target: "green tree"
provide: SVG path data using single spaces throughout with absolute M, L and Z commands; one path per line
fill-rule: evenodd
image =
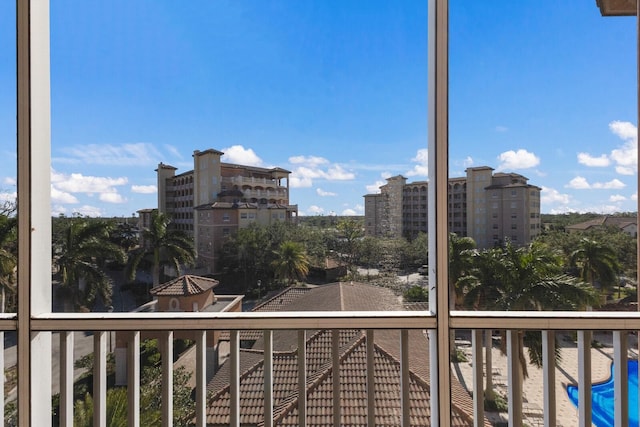
M 83 218 L 73 218 L 62 232 L 61 239 L 54 243 L 54 264 L 57 268 L 57 277 L 60 282 L 60 290 L 69 297 L 69 301 L 75 309 L 90 310 L 95 303 L 96 297 L 100 296 L 106 307 L 111 304 L 112 283 L 102 267 L 107 261 L 125 262 L 125 255 L 123 250 L 109 240 L 111 225 L 103 221 L 89 221 Z
M 196 253 L 191 238 L 182 231 L 169 227 L 171 221 L 165 213 L 154 212 L 151 217 L 150 228 L 142 230 L 142 237 L 141 246 L 131 251 L 126 268 L 126 273 L 130 280 L 134 280 L 137 268 L 151 268 L 152 282 L 154 287 L 160 284 L 160 271 L 163 266 L 172 266 L 179 273 L 183 265 L 194 265 Z
M 347 265 L 350 270 L 353 270 L 355 264 L 357 243 L 364 235 L 364 228 L 361 221 L 351 218 L 346 218 L 339 221 L 336 226 L 336 229 L 338 233 L 338 250 L 340 253 L 342 258 L 346 260 Z
M 454 310 L 459 300 L 461 302 L 463 295 L 463 289 L 459 284 L 460 279 L 468 274 L 473 267 L 473 256 L 475 252 L 476 244 L 472 238 L 468 237 L 461 237 L 454 233 L 449 233 L 449 272 L 448 276 L 449 294 L 449 309 Z
M 276 254 L 275 260 L 272 263 L 276 279 L 286 280 L 290 285 L 296 280 L 304 280 L 309 272 L 309 261 L 303 246 L 297 242 L 285 241 L 280 246 Z
M 577 247 L 571 254 L 571 264 L 578 268 L 579 274 L 581 279 L 595 287 L 597 282 L 600 286 L 603 292 L 609 290 L 617 283 L 617 274 L 620 268 L 616 252 L 612 247 L 603 244 L 599 242 L 585 237 L 580 240 Z
M 15 217 L 11 217 L 0 215 L 0 312 L 11 311 L 15 311 L 15 304 L 11 303 L 7 305 L 7 294 L 14 296 L 16 289 L 16 276 L 15 276 L 17 260 L 17 244 L 16 240 L 17 232 L 17 222 Z M 12 297 L 10 301 L 15 301 Z

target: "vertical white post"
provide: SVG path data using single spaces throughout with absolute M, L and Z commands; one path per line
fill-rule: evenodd
M 522 390 L 521 369 L 519 359 L 519 331 L 515 330 L 507 330 L 508 384 L 508 399 L 509 421 L 509 426 L 522 426 Z
M 104 331 L 94 331 L 94 352 L 93 381 L 93 426 L 98 427 L 106 427 L 106 404 L 107 382 L 106 374 L 107 358 L 107 353 L 106 349 L 107 343 L 107 333 Z
M 264 342 L 264 427 L 273 427 L 273 382 L 274 378 L 273 365 L 274 367 L 273 358 L 273 330 L 263 330 Z
M 25 0 L 16 2 L 17 108 L 17 131 L 18 243 L 18 322 L 17 367 L 20 374 L 18 378 L 18 414 L 20 426 L 51 426 L 50 410 L 52 375 L 51 362 L 51 332 L 32 332 L 30 325 L 31 316 L 51 312 L 51 223 L 50 200 L 50 77 L 49 0 Z
M 173 427 L 173 342 L 174 331 L 167 331 L 160 337 L 161 345 L 161 350 L 162 362 L 161 366 L 162 372 L 162 423 L 163 427 Z
M 130 333 L 127 343 L 127 387 L 128 405 L 127 409 L 128 413 L 128 426 L 137 427 L 140 425 L 140 331 L 135 331 Z
M 230 330 L 230 348 L 229 352 L 230 362 L 230 427 L 240 427 L 240 415 L 239 392 L 240 387 L 239 346 L 239 331 L 235 330 Z
M 299 424 L 298 422 L 299 427 L 306 427 L 307 405 L 307 389 L 306 385 L 307 381 L 306 364 L 306 330 L 299 330 L 298 334 L 298 404 Z
M 196 346 L 196 427 L 206 427 L 206 344 L 206 330 L 197 331 Z
M 474 427 L 484 427 L 484 402 L 483 359 L 483 330 L 479 329 L 474 329 L 472 332 L 472 342 L 473 386 L 473 411 Z
M 340 382 L 340 355 L 339 351 L 340 345 L 340 330 L 334 329 L 331 331 L 332 335 L 332 377 L 333 385 L 332 383 L 333 405 L 333 427 L 341 427 Z
M 548 427 L 555 427 L 557 418 L 556 411 L 555 368 L 556 370 L 555 355 L 555 331 L 542 331 L 543 378 L 544 425 Z
M 60 376 L 59 380 L 60 388 L 60 397 L 59 401 L 60 407 L 60 423 L 61 427 L 73 427 L 73 411 L 74 397 L 73 393 L 74 375 L 74 332 L 64 331 L 59 334 L 60 342 Z
M 402 426 L 405 427 L 410 427 L 410 384 L 409 349 L 408 329 L 402 329 L 400 336 L 400 341 L 401 356 L 400 365 L 401 376 L 400 380 L 401 388 Z
M 448 190 L 448 0 L 428 0 L 428 92 L 428 111 L 427 115 L 428 129 L 428 164 L 429 176 L 428 199 L 429 271 L 429 297 L 430 311 L 438 316 L 437 329 L 429 332 L 430 342 L 430 354 L 431 412 L 432 424 L 447 427 L 451 426 L 451 384 L 449 362 L 449 351 L 450 347 L 448 269 L 448 200 L 447 196 Z
M 592 332 L 582 330 L 578 332 L 578 401 L 579 423 L 579 427 L 591 427 L 592 423 L 592 404 L 591 393 L 592 389 L 591 378 L 591 348 Z
M 366 331 L 367 370 L 367 427 L 375 427 L 375 359 L 374 336 L 374 330 L 370 329 Z
M 628 362 L 627 358 L 628 352 L 627 331 L 613 331 L 614 357 L 614 422 L 615 427 L 625 427 L 629 425 L 628 386 Z

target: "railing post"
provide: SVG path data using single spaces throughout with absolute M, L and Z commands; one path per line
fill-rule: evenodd
M 472 353 L 473 375 L 473 411 L 474 427 L 480 427 L 484 426 L 484 398 L 483 375 L 483 330 L 479 329 L 474 329 L 472 332 Z
M 519 356 L 520 349 L 519 342 L 519 330 L 507 330 L 508 384 L 508 396 L 509 426 L 522 426 L 522 377 Z
M 230 348 L 229 352 L 230 364 L 230 427 L 240 427 L 240 410 L 239 391 L 240 387 L 239 344 L 239 330 L 230 330 Z
M 341 427 L 340 384 L 340 330 L 336 329 L 331 330 L 332 342 L 332 378 L 333 418 L 333 427 Z
M 134 331 L 130 333 L 127 342 L 127 393 L 128 407 L 127 409 L 128 425 L 134 427 L 140 426 L 140 331 Z
M 306 385 L 307 381 L 306 366 L 306 330 L 299 330 L 298 333 L 298 405 L 299 422 L 298 423 L 299 427 L 306 427 L 307 405 L 307 389 Z
M 263 330 L 264 342 L 264 427 L 272 427 L 273 425 L 273 366 L 273 330 Z
M 591 349 L 592 331 L 579 330 L 578 333 L 578 399 L 579 427 L 591 427 L 592 423 L 592 393 L 591 374 Z
M 196 423 L 197 427 L 206 427 L 206 348 L 207 342 L 206 338 L 207 334 L 206 330 L 196 331 L 196 412 Z
M 409 347 L 408 330 L 404 329 L 400 333 L 401 364 L 400 368 L 401 374 L 401 397 L 402 419 L 402 427 L 410 427 L 410 381 L 409 358 Z
M 374 330 L 368 329 L 366 332 L 367 366 L 367 427 L 375 427 L 375 359 L 374 336 Z
M 555 378 L 555 371 L 556 367 L 555 358 L 555 331 L 546 330 L 542 331 L 543 365 L 543 391 L 544 425 L 547 427 L 555 427 L 557 418 L 556 415 L 556 401 Z
M 107 358 L 106 346 L 107 342 L 107 336 L 105 331 L 94 331 L 94 345 L 93 388 L 93 426 L 98 427 L 106 427 L 106 404 L 107 382 L 106 374 Z
M 60 377 L 59 381 L 60 387 L 60 397 L 59 401 L 60 427 L 73 427 L 73 411 L 74 397 L 73 393 L 74 375 L 74 332 L 65 331 L 59 333 L 60 345 Z
M 162 425 L 165 427 L 173 427 L 173 340 L 173 331 L 167 331 L 160 337 L 161 345 L 161 352 L 162 362 L 161 366 L 162 372 Z
M 628 354 L 627 331 L 613 331 L 614 357 L 614 422 L 615 427 L 625 427 L 629 425 L 628 386 L 628 363 L 627 358 Z

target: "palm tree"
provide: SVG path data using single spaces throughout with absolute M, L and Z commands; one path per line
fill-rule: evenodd
M 578 268 L 581 279 L 595 287 L 596 281 L 601 286 L 602 290 L 611 288 L 615 283 L 620 266 L 617 255 L 614 249 L 589 238 L 582 238 L 579 242 L 577 248 L 571 253 L 570 258 L 571 264 Z
M 88 310 L 95 303 L 96 297 L 100 295 L 105 305 L 111 305 L 112 284 L 110 279 L 101 267 L 102 263 L 112 260 L 124 263 L 125 257 L 124 250 L 109 240 L 111 225 L 103 221 L 74 218 L 63 232 L 60 240 L 54 243 L 54 263 L 58 270 L 57 274 L 62 288 L 71 297 L 70 301 L 76 309 Z
M 126 268 L 128 279 L 133 280 L 139 267 L 151 267 L 152 275 L 152 283 L 154 287 L 160 284 L 160 271 L 162 266 L 170 265 L 179 273 L 182 265 L 194 265 L 196 256 L 192 240 L 183 231 L 169 228 L 170 220 L 164 213 L 154 212 L 151 217 L 150 228 L 142 230 L 141 246 L 131 252 Z
M 309 271 L 309 261 L 305 251 L 302 245 L 296 242 L 290 241 L 286 241 L 281 244 L 276 252 L 276 257 L 272 263 L 276 278 L 286 280 L 290 285 L 296 280 L 303 280 L 307 275 Z
M 523 311 L 562 310 L 579 309 L 594 301 L 595 297 L 592 288 L 582 282 L 562 273 L 562 255 L 537 241 L 526 247 L 517 248 L 508 242 L 504 247 L 482 251 L 476 257 L 474 275 L 463 279 L 469 286 L 469 291 L 465 297 L 465 301 L 476 308 L 481 307 L 487 309 L 508 311 L 513 310 Z M 529 343 L 528 350 L 531 361 L 539 366 L 542 364 L 540 343 L 535 332 L 520 332 L 519 337 L 519 347 L 518 356 L 520 363 L 522 378 L 528 378 L 527 362 L 524 356 L 524 347 L 525 341 Z M 493 397 L 489 351 L 491 346 L 487 346 L 487 401 Z
M 465 276 L 472 267 L 472 255 L 476 245 L 475 241 L 469 237 L 460 237 L 455 233 L 449 233 L 449 272 L 448 276 L 449 296 L 449 310 L 455 310 L 457 303 L 462 297 L 462 288 L 457 286 L 460 279 Z M 455 330 L 450 329 L 450 358 L 454 358 L 456 354 L 455 339 Z

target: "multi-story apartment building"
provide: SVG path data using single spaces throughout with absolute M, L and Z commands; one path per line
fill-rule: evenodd
M 202 151 L 193 151 L 194 169 L 176 175 L 177 168 L 163 163 L 159 164 L 157 169 L 158 201 L 158 210 L 171 216 L 175 227 L 186 232 L 193 237 L 199 264 L 209 272 L 215 272 L 220 249 L 225 240 L 240 228 L 245 227 L 254 222 L 265 225 L 278 221 L 291 221 L 297 217 L 297 205 L 289 205 L 289 176 L 291 172 L 281 168 L 265 168 L 221 162 L 223 152 L 212 149 Z
M 465 177 L 450 178 L 448 184 L 448 226 L 450 231 L 462 236 L 472 237 L 479 247 L 489 247 L 508 240 L 518 245 L 530 243 L 540 232 L 540 188 L 528 183 L 528 178 L 515 173 L 494 173 L 492 168 L 484 166 L 467 169 Z M 386 179 L 388 183 L 380 187 L 380 193 L 365 195 L 365 227 L 367 235 L 396 237 L 403 236 L 412 238 L 421 232 L 427 232 L 427 216 L 428 205 L 427 198 L 428 182 L 423 181 L 408 183 L 406 178 L 400 175 Z

